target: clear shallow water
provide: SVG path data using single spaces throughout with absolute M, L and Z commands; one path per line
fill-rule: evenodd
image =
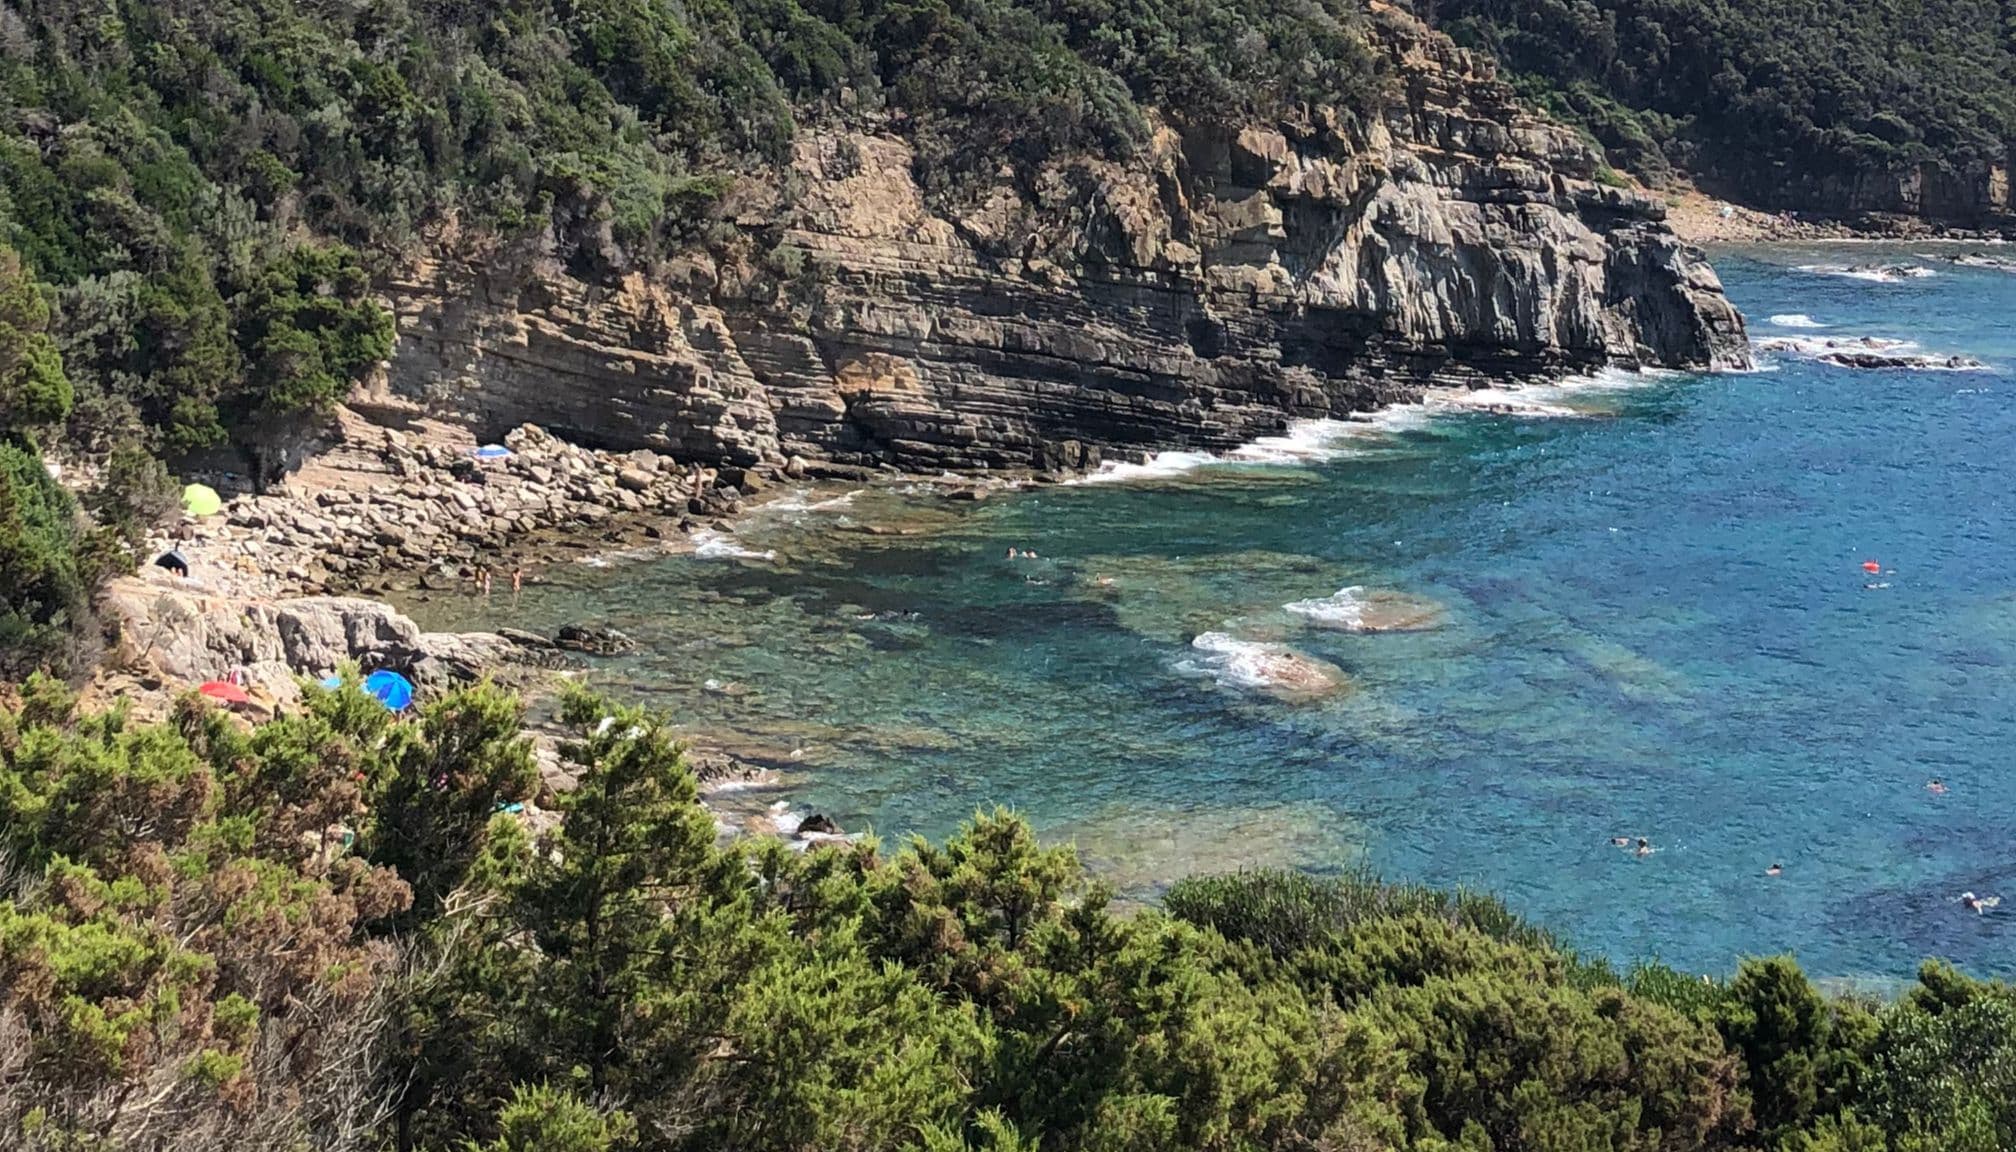
M 1938 953 L 1980 972 L 2016 972 L 2016 911 L 1975 917 L 1951 901 L 1962 890 L 2016 894 L 2016 526 L 2010 519 L 2016 480 L 2016 274 L 1935 264 L 1938 276 L 1887 284 L 1795 268 L 1908 258 L 1912 248 L 1724 253 L 1718 267 L 1758 335 L 1880 335 L 1989 361 L 1989 372 L 1859 372 L 1783 357 L 1757 375 L 1681 376 L 1521 398 L 1534 416 L 1435 406 L 1332 441 L 1330 457 L 1273 447 L 1274 463 L 1214 467 L 948 503 L 928 488 L 805 496 L 744 524 L 738 544 L 772 559 L 679 556 L 565 568 L 520 598 L 416 605 L 429 626 L 615 624 L 643 642 L 635 656 L 598 662 L 596 681 L 797 770 L 791 795 L 855 828 L 941 836 L 981 804 L 1012 804 L 1130 891 L 1149 894 L 1173 876 L 1261 863 L 1331 870 L 1365 859 L 1387 876 L 1488 888 L 1592 950 L 1721 972 L 1742 955 L 1790 949 L 1820 975 L 1889 978 Z M 1373 634 L 1324 629 L 1282 607 L 1357 585 L 1423 597 L 1441 607 L 1433 630 Z M 1241 683 L 1266 653 L 1240 644 L 1281 644 L 1342 671 L 1352 689 L 1320 700 L 1291 699 Z M 1659 851 L 1643 860 L 1609 846 L 1611 835 L 1649 836 Z M 1227 636 L 1241 661 L 1191 647 L 1207 631 Z M 1872 579 L 1859 566 L 1873 557 L 1894 571 Z

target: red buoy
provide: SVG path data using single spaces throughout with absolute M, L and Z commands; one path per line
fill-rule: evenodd
M 1872 574 L 1878 574 L 1881 570 L 1881 564 L 1873 560 L 1863 562 L 1862 567 L 1865 572 Z

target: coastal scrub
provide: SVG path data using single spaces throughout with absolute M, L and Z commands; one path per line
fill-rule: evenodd
M 1749 961 L 1726 983 L 1644 966 L 1622 977 L 1481 896 L 1384 885 L 1372 877 L 1250 873 L 1181 882 L 1161 909 L 1117 913 L 1069 848 L 1042 845 L 1013 813 L 984 811 L 944 844 L 719 842 L 676 745 L 656 716 L 575 693 L 562 704 L 563 756 L 580 780 L 553 813 L 521 809 L 531 776 L 518 704 L 487 685 L 448 693 L 399 723 L 354 687 L 308 688 L 302 709 L 253 729 L 191 697 L 162 725 L 129 725 L 118 712 L 81 716 L 62 686 L 42 678 L 0 722 L 0 841 L 10 861 L 0 919 L 0 1136 L 20 1149 L 701 1149 L 1550 1149 L 1996 1149 L 2016 1135 L 2016 993 L 1931 964 L 1908 993 L 1887 1005 L 1821 995 L 1789 958 Z

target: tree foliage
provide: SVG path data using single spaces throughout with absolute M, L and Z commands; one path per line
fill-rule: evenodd
M 354 685 L 308 691 L 302 709 L 250 732 L 192 698 L 163 726 L 129 726 L 118 713 L 80 717 L 61 683 L 38 677 L 0 720 L 0 835 L 9 864 L 0 924 L 0 1143 L 43 1150 L 468 1148 L 481 1152 L 868 1149 L 980 1152 L 1312 1149 L 1987 1152 L 2016 1138 L 2016 991 L 1932 964 L 1891 1004 L 1824 997 L 1788 958 L 1748 961 L 1725 983 L 1643 966 L 1624 976 L 1575 955 L 1489 898 L 1383 885 L 1371 878 L 1256 873 L 1181 882 L 1162 909 L 1117 913 L 1067 849 L 1041 845 L 1012 813 L 984 812 L 943 845 L 851 843 L 796 854 L 780 844 L 722 843 L 662 723 L 580 694 L 563 703 L 564 757 L 581 781 L 554 823 L 499 811 L 530 784 L 518 704 L 488 686 L 446 694 L 399 723 Z
M 1423 0 L 1419 9 L 1458 41 L 1496 54 L 1530 95 L 1591 130 L 1617 163 L 1657 182 L 1678 166 L 1726 194 L 1766 206 L 1839 212 L 1886 207 L 1897 178 L 1923 164 L 1959 189 L 1986 188 L 1990 166 L 2007 163 L 2016 135 L 2016 13 L 1999 0 L 1752 0 L 1739 4 L 1684 0 Z M 1925 208 L 1936 214 L 1964 214 L 1975 208 L 1933 188 Z

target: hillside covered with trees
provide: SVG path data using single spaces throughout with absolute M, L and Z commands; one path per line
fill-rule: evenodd
M 79 714 L 61 686 L 40 678 L 0 721 L 0 1144 L 27 1152 L 136 1152 L 425 1149 L 542 1152 L 833 1150 L 1610 1150 L 1769 1149 L 1784 1152 L 1994 1152 L 2016 1141 L 2016 992 L 1933 965 L 1893 1004 L 1823 997 L 1788 959 L 1749 961 L 1727 982 L 1645 965 L 1622 975 L 1520 922 L 1492 899 L 1268 872 L 1180 883 L 1162 909 L 1117 915 L 1066 849 L 1042 847 L 1013 815 L 982 815 L 944 845 L 722 846 L 675 747 L 653 717 L 577 695 L 564 705 L 579 788 L 559 799 L 561 822 L 512 815 L 537 781 L 517 702 L 488 686 L 451 693 L 398 721 L 352 682 L 255 731 L 191 698 L 159 727 Z
M 736 174 L 776 175 L 801 124 L 837 120 L 903 132 L 915 143 L 922 185 L 951 199 L 1007 162 L 1024 170 L 1059 151 L 1125 155 L 1143 140 L 1150 106 L 1227 119 L 1311 100 L 1369 110 L 1382 91 L 1351 0 L 934 1 L 716 0 L 681 6 L 645 0 L 530 0 L 499 5 L 409 0 L 350 3 L 12 0 L 0 12 L 0 521 L 0 664 L 58 661 L 88 609 L 90 587 L 173 501 L 164 466 L 204 453 L 263 480 L 279 473 L 305 426 L 388 353 L 392 324 L 367 291 L 373 276 L 442 243 L 480 252 L 523 242 L 555 251 L 588 280 L 639 267 L 683 246 L 734 239 L 710 210 Z M 98 528 L 78 524 L 72 499 L 34 463 L 44 448 L 97 465 L 97 482 L 82 485 Z
M 2009 213 L 2007 198 L 1994 210 L 1991 168 L 2008 163 L 2016 135 L 2016 7 L 2005 0 L 1750 0 L 1420 0 L 1416 10 L 1460 43 L 1495 55 L 1526 94 L 1595 135 L 1616 165 L 1658 184 L 1682 169 L 1718 193 L 1761 207 L 1838 212 L 1914 209 L 1899 193 L 1900 181 L 1924 167 L 1920 208 L 1929 214 L 1965 218 Z

